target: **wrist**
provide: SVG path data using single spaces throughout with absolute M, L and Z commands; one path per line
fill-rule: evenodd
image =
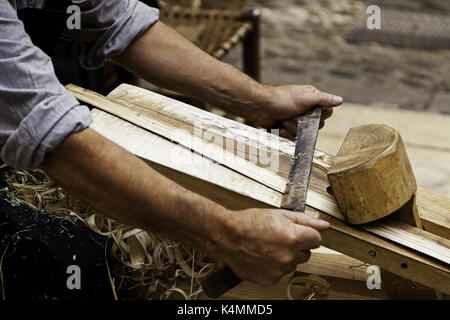
M 263 108 L 269 104 L 274 104 L 276 92 L 276 88 L 272 86 L 262 84 L 247 76 L 228 64 L 222 63 L 223 71 L 220 78 L 209 82 L 208 96 L 204 100 L 232 113 L 245 118 L 259 112 L 263 106 Z
M 223 256 L 228 252 L 235 246 L 238 223 L 236 218 L 237 214 L 236 212 L 224 208 L 219 212 L 218 217 L 219 217 L 218 222 L 212 230 L 210 234 L 209 248 L 207 249 L 211 255 L 216 256 Z

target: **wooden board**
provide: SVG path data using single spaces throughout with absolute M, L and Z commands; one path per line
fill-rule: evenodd
M 382 224 L 377 222 L 360 226 L 360 228 L 377 235 L 435 258 L 449 264 L 450 262 L 450 242 L 448 239 L 429 233 L 399 222 L 386 221 Z M 340 213 L 333 196 L 328 193 L 329 185 L 325 174 L 323 170 L 313 170 L 310 183 L 309 190 L 319 196 L 312 205 L 315 208 L 327 213 L 340 220 L 344 221 L 343 217 Z M 428 201 L 424 193 L 420 193 L 417 198 L 418 205 L 423 211 Z M 446 217 L 450 217 L 450 207 L 441 206 L 439 210 L 442 216 Z M 386 229 L 392 230 L 388 233 Z M 395 223 L 395 227 L 391 226 Z
M 112 117 L 107 125 L 102 125 L 99 116 L 95 117 L 93 128 L 133 152 L 150 161 L 150 165 L 154 164 L 161 169 L 169 171 L 168 177 L 183 185 L 187 185 L 191 190 L 210 197 L 226 206 L 230 207 L 230 202 L 235 208 L 269 206 L 279 207 L 281 199 L 281 193 L 265 186 L 239 173 L 222 166 L 223 177 L 230 175 L 235 178 L 230 178 L 226 185 L 222 182 L 218 184 L 211 182 L 214 178 L 205 176 L 206 167 L 217 166 L 210 173 L 215 172 L 221 165 L 213 162 L 209 166 L 202 165 L 201 168 L 193 166 L 182 166 L 172 159 L 159 163 L 162 151 L 149 143 L 145 143 L 143 136 L 157 136 L 145 130 L 132 125 L 110 115 L 106 115 L 100 111 L 94 111 L 103 118 Z M 422 283 L 447 293 L 450 289 L 449 269 L 447 265 L 429 259 L 420 254 L 370 234 L 365 231 L 349 226 L 334 217 L 309 207 L 307 212 L 321 217 L 331 222 L 332 229 L 324 233 L 324 242 L 326 246 L 366 262 L 380 265 L 387 270 L 410 279 L 421 278 Z M 312 204 L 321 210 L 325 209 L 332 212 L 336 206 L 333 198 L 326 191 L 327 184 L 326 173 L 323 168 L 315 167 L 308 197 L 308 205 Z M 253 192 L 246 191 L 251 186 L 258 189 L 258 195 L 255 197 Z M 132 131 L 139 139 L 130 139 L 128 135 Z M 222 193 L 225 185 L 228 192 Z M 199 187 L 198 180 L 203 181 Z
M 267 146 L 269 142 L 273 145 L 282 146 L 279 158 L 293 157 L 293 142 L 270 135 L 261 136 L 257 129 L 223 118 L 147 90 L 128 85 L 121 85 L 110 93 L 107 98 L 81 89 L 73 88 L 76 92 L 78 97 L 84 99 L 108 112 L 115 114 L 144 128 L 170 139 L 174 140 L 172 132 L 179 130 L 180 126 L 189 132 L 181 135 L 175 141 L 210 158 L 275 190 L 284 193 L 287 180 L 269 172 L 257 165 L 250 163 L 247 158 L 241 157 L 236 153 L 234 148 L 225 150 L 223 144 L 219 145 L 212 143 L 204 142 L 204 135 L 196 136 L 198 141 L 191 143 L 197 126 L 202 128 L 214 135 L 216 139 L 223 141 L 227 135 L 232 137 L 238 134 L 253 137 L 248 141 L 254 145 L 261 143 Z M 381 229 L 372 226 L 369 231 L 409 247 L 414 249 L 421 248 L 422 252 L 448 263 L 450 259 L 450 252 L 444 252 L 445 248 L 440 249 L 437 245 L 433 246 L 425 239 L 411 235 L 396 236 Z M 329 197 L 325 198 L 330 201 L 324 202 L 324 197 L 318 197 L 313 190 L 308 194 L 310 203 L 315 203 L 315 207 L 325 205 L 319 209 L 340 219 L 341 215 L 335 204 L 335 198 Z M 287 166 L 283 175 L 283 168 L 277 171 L 280 176 L 288 176 Z M 167 123 L 178 123 L 166 129 L 162 129 Z M 218 132 L 213 133 L 211 128 L 221 128 Z M 278 138 L 282 142 L 272 143 Z M 198 119 L 202 119 L 202 123 L 198 125 Z M 228 133 L 229 128 L 235 130 Z M 231 153 L 231 158 L 225 155 Z M 286 164 L 292 161 L 284 160 Z M 412 237 L 414 241 L 407 240 Z M 259 148 L 254 148 L 256 153 Z M 398 233 L 404 233 L 402 229 Z
M 314 299 L 319 300 L 387 300 L 388 298 L 384 290 L 369 290 L 365 282 L 331 277 L 324 277 L 330 286 L 330 290 L 327 294 L 320 296 L 315 296 Z M 267 288 L 263 288 L 248 282 L 244 282 L 221 297 L 220 300 L 287 300 L 287 289 L 291 275 L 281 278 L 281 281 L 274 286 Z M 304 299 L 311 294 L 311 290 L 306 290 L 302 287 L 293 285 L 290 289 L 294 299 Z M 209 299 L 206 295 L 201 294 L 198 299 L 205 300 Z
M 296 270 L 301 272 L 326 276 L 337 278 L 360 281 L 366 281 L 369 275 L 367 271 L 368 264 L 335 251 L 320 246 L 320 248 L 312 250 L 310 259 L 305 263 L 297 266 Z
M 229 159 L 219 158 L 219 162 L 233 169 L 244 166 L 246 171 L 252 172 L 256 170 L 255 175 L 262 174 L 259 178 L 261 183 L 266 184 L 283 193 L 286 186 L 286 180 L 270 175 L 271 171 L 286 179 L 292 162 L 295 146 L 291 141 L 268 134 L 261 130 L 224 118 L 150 91 L 130 85 L 123 84 L 114 90 L 106 97 L 70 84 L 66 87 L 79 99 L 144 128 L 178 142 L 182 141 L 186 147 L 193 147 L 190 149 L 200 150 L 214 160 L 223 155 L 222 148 L 236 156 Z M 249 160 L 268 170 L 260 170 L 251 163 L 245 163 L 238 158 Z M 271 165 L 264 165 L 271 160 Z M 269 175 L 266 180 L 264 175 Z M 146 122 L 146 118 L 152 120 Z M 232 164 L 232 160 L 238 162 Z
M 419 201 L 417 203 L 422 222 L 424 229 L 434 234 L 450 240 L 450 214 L 443 208 L 450 208 L 450 198 L 429 191 L 419 187 L 417 195 Z
M 231 149 L 234 156 L 223 160 L 224 154 L 220 153 L 213 158 L 237 171 L 242 173 L 241 169 L 248 169 L 247 175 L 253 177 L 257 176 L 257 181 L 270 185 L 274 190 L 281 191 L 287 180 L 281 180 L 266 172 L 244 162 L 234 160 L 240 158 L 249 159 L 267 151 L 275 150 L 278 156 L 270 157 L 277 163 L 265 168 L 282 177 L 287 178 L 291 163 L 295 145 L 292 141 L 270 135 L 262 135 L 260 130 L 210 113 L 152 92 L 144 89 L 129 85 L 123 84 L 110 93 L 107 99 L 102 96 L 72 85 L 66 87 L 80 99 L 94 105 L 101 105 L 103 109 L 120 115 L 124 115 L 126 119 L 142 122 L 141 115 L 134 111 L 145 109 L 151 120 L 144 123 L 144 127 L 151 128 L 164 136 L 171 136 L 173 132 L 182 129 L 187 131 L 176 139 L 189 147 L 195 144 L 185 133 L 204 138 L 226 136 L 233 141 L 232 145 L 235 147 L 244 141 L 244 153 Z M 425 192 L 420 192 L 419 198 L 426 203 L 418 202 L 419 212 L 426 230 L 434 232 L 449 239 L 450 221 L 450 214 L 448 210 L 441 211 L 435 204 L 443 203 L 444 199 L 426 192 L 427 197 L 421 197 Z M 226 145 L 221 139 L 214 139 L 211 143 L 219 147 Z M 417 136 L 409 134 L 405 143 L 409 144 L 412 139 L 421 143 Z M 315 160 L 315 164 L 327 165 L 320 161 L 323 154 L 317 153 Z M 445 141 L 435 138 L 436 147 L 443 148 Z M 433 118 L 433 122 L 438 127 L 445 125 L 445 121 L 437 121 Z M 308 196 L 312 201 L 321 197 L 310 192 Z M 200 132 L 195 132 L 196 123 L 201 119 Z M 209 153 L 219 152 L 217 148 L 212 148 Z M 402 122 L 399 127 L 404 130 L 406 124 Z M 201 150 L 210 148 L 202 144 Z M 333 198 L 327 205 L 332 207 Z M 432 134 L 428 128 L 425 133 Z M 338 215 L 338 211 L 333 210 Z
M 318 275 L 330 285 L 330 289 L 327 295 L 315 297 L 315 299 L 322 300 L 340 300 L 344 299 L 355 300 L 370 300 L 387 299 L 386 294 L 382 287 L 380 290 L 371 290 L 367 288 L 366 281 L 369 275 L 367 271 L 368 264 L 321 246 L 320 248 L 312 250 L 311 256 L 308 262 L 297 266 L 297 271 L 302 273 Z M 261 300 L 283 300 L 288 298 L 287 293 L 289 282 L 293 274 L 284 277 L 280 282 L 273 286 L 268 288 L 264 288 L 247 282 L 244 282 L 228 292 L 219 299 L 250 300 L 254 299 Z M 312 292 L 300 286 L 292 285 L 291 292 L 294 299 L 301 299 L 306 297 Z M 204 293 L 198 299 L 209 299 Z
M 184 163 L 194 162 L 184 167 L 184 172 L 214 184 L 233 188 L 234 182 L 240 175 L 235 172 L 229 173 L 224 167 L 181 146 L 175 145 L 168 140 L 158 136 L 148 136 L 144 130 L 124 122 L 119 130 L 115 117 L 93 110 L 94 119 L 104 119 L 99 121 L 101 128 L 93 127 L 104 134 L 108 130 L 108 136 L 120 145 L 126 146 L 129 151 L 145 159 L 158 163 L 175 170 Z M 384 226 L 369 226 L 366 230 L 428 254 L 450 264 L 450 251 L 443 251 L 449 247 L 445 241 L 438 245 L 426 239 L 426 233 L 419 237 L 404 231 L 412 228 L 406 226 L 391 233 L 385 231 Z M 326 180 L 318 178 L 314 184 L 315 190 L 312 185 L 308 195 L 308 203 L 314 203 L 317 208 L 343 220 L 335 203 L 333 197 L 326 193 Z M 247 179 L 245 185 L 241 184 L 239 189 L 229 190 L 243 194 L 279 208 L 282 195 L 277 192 L 273 192 Z M 165 152 L 158 152 L 155 158 L 143 145 L 158 146 L 158 150 L 165 150 Z M 216 194 L 223 197 L 225 192 L 215 192 L 208 197 L 212 198 Z M 199 186 L 187 185 L 186 182 L 182 183 L 191 190 Z M 206 190 L 212 190 L 210 186 L 198 192 L 205 195 Z M 229 194 L 228 201 L 235 199 L 237 195 Z M 115 132 L 127 132 L 123 135 L 116 135 Z M 158 168 L 161 173 L 164 168 Z M 427 235 L 434 240 L 433 235 Z M 217 198 L 212 199 L 219 202 Z M 183 156 L 181 157 L 179 150 Z

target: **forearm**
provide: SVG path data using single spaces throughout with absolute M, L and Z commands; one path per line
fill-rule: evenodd
M 161 87 L 175 91 L 215 105 L 244 117 L 253 112 L 252 107 L 259 103 L 268 103 L 268 92 L 263 85 L 255 81 L 231 65 L 221 62 L 202 51 L 175 31 L 161 22 L 158 22 L 148 30 L 139 38 L 133 42 L 121 56 L 115 58 L 114 61 L 146 80 Z
M 47 155 L 41 167 L 45 171 L 68 192 L 72 195 L 98 211 L 117 221 L 165 236 L 170 239 L 190 245 L 210 254 L 216 254 L 217 248 L 217 240 L 221 234 L 225 234 L 226 216 L 228 211 L 214 202 L 189 191 L 167 179 L 152 169 L 140 159 L 98 134 L 93 129 L 87 129 L 79 133 L 70 136 L 56 149 Z

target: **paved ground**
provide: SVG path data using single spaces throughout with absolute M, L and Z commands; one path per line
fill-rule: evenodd
M 365 28 L 365 11 L 369 3 L 353 0 L 250 0 L 250 6 L 262 8 L 263 20 L 263 57 L 262 61 L 263 81 L 270 84 L 303 83 L 310 83 L 323 90 L 343 95 L 347 101 L 368 105 L 377 105 L 435 112 L 450 113 L 450 50 L 429 50 L 418 48 L 402 48 L 374 42 L 350 43 L 345 38 L 354 28 Z M 421 18 L 417 23 L 410 22 L 418 31 L 432 32 L 435 27 L 435 33 L 442 35 L 446 28 L 450 29 L 450 23 L 447 27 L 443 22 L 450 14 L 450 1 L 425 1 L 395 0 L 395 5 L 401 14 L 411 14 L 430 12 L 431 18 L 436 12 L 445 18 L 440 20 L 440 26 Z M 382 15 L 382 32 L 392 31 L 392 19 L 386 12 L 392 9 L 392 0 L 379 1 Z M 239 65 L 239 50 L 235 50 L 228 60 Z M 383 9 L 386 17 L 385 24 L 387 29 L 383 30 Z M 388 31 L 388 18 L 391 26 Z M 407 29 L 402 31 L 408 35 Z

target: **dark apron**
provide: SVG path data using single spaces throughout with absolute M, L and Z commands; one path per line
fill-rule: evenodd
M 67 7 L 71 5 L 71 0 L 47 0 L 44 9 L 39 9 L 29 8 L 18 10 L 18 17 L 24 24 L 25 30 L 32 40 L 33 44 L 37 46 L 48 55 L 51 56 L 56 47 L 66 24 L 68 16 L 66 12 Z
M 73 3 L 69 0 L 47 0 L 44 9 L 23 9 L 18 11 L 19 18 L 23 21 L 26 31 L 32 40 L 33 44 L 37 46 L 52 58 L 53 63 L 56 75 L 61 83 L 64 85 L 71 83 L 97 92 L 105 95 L 118 85 L 125 82 L 132 82 L 133 76 L 129 72 L 118 66 L 107 64 L 103 67 L 97 70 L 87 70 L 81 67 L 79 63 L 79 59 L 82 49 L 81 45 L 61 38 L 69 16 L 66 12 L 67 7 Z M 153 7 L 159 8 L 156 0 L 144 0 L 143 2 Z
M 64 300 L 113 300 L 106 264 L 105 254 L 112 245 L 108 238 L 95 233 L 81 224 L 77 226 L 66 220 L 58 218 L 47 213 L 38 211 L 23 205 L 13 207 L 1 194 L 0 199 L 0 254 L 4 254 L 2 269 L 4 281 L 4 293 L 0 285 L 0 296 L 4 295 L 8 301 L 21 301 L 26 300 L 41 301 Z M 36 46 L 52 57 L 54 63 L 63 60 L 61 55 L 53 55 L 60 44 L 60 37 L 65 27 L 67 18 L 66 9 L 71 1 L 57 0 L 50 0 L 44 9 L 24 9 L 18 11 L 18 15 L 24 24 L 26 31 Z M 70 276 L 74 274 L 70 266 L 78 266 L 80 271 L 81 289 L 68 288 L 67 282 Z M 70 48 L 68 57 L 71 71 L 80 69 L 72 46 Z M 4 175 L 8 169 L 0 170 L 0 188 L 5 188 Z M 72 79 L 77 80 L 71 72 Z

